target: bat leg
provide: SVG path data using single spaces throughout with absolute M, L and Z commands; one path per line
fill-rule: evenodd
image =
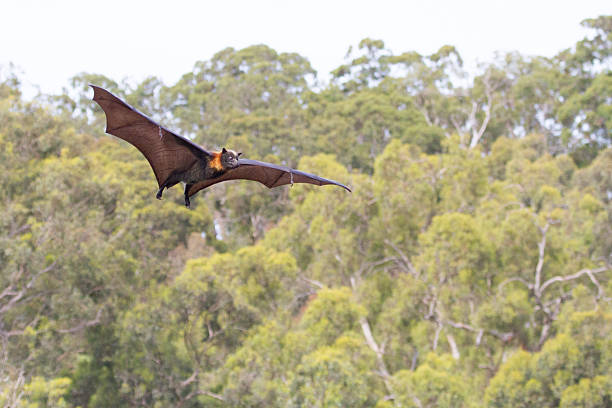
M 165 182 L 161 185 L 157 192 L 156 197 L 159 200 L 161 200 L 164 188 L 170 188 L 177 184 L 180 180 L 180 177 L 176 174 L 172 174 L 171 176 L 167 178 Z
M 156 194 L 156 198 L 159 200 L 161 200 L 163 191 L 165 187 L 167 189 L 173 186 L 179 182 L 175 182 L 170 184 L 166 183 L 159 188 Z
M 190 202 L 188 192 L 191 187 L 194 184 L 185 184 L 184 195 L 185 202 L 185 206 L 188 208 L 190 208 Z

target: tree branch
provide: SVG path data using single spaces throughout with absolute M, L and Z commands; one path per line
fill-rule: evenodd
M 434 352 L 437 348 L 439 337 L 440 332 L 442 329 L 442 324 L 441 324 L 438 322 L 435 333 L 434 340 L 432 346 L 432 350 L 434 350 Z
M 15 237 L 16 235 L 20 235 L 25 232 L 30 230 L 31 229 L 31 225 L 29 224 L 25 224 L 20 227 L 15 229 L 9 233 L 8 237 L 11 238 Z
M 406 270 L 414 276 L 416 276 L 416 270 L 411 262 L 404 252 L 395 244 L 390 240 L 385 238 L 384 242 L 392 248 L 399 256 Z
M 30 289 L 41 275 L 50 271 L 55 268 L 56 262 L 55 260 L 53 263 L 48 266 L 32 276 L 28 283 L 20 290 L 16 292 L 14 284 L 9 285 L 0 295 L 0 299 L 9 296 L 14 296 L 0 308 L 0 316 L 4 313 L 9 310 L 23 298 L 26 293 L 26 291 Z M 12 278 L 15 280 L 19 279 L 23 273 L 24 269 L 23 267 L 19 267 L 17 271 Z
M 212 398 L 216 399 L 220 401 L 225 401 L 225 398 L 221 395 L 209 391 L 205 391 L 202 390 L 198 391 L 197 390 L 197 395 L 205 395 Z
M 537 298 L 540 299 L 542 291 L 540 286 L 541 280 L 541 276 L 544 262 L 547 234 L 550 224 L 546 223 L 545 227 L 539 227 L 542 237 L 541 241 L 538 244 L 538 252 L 539 250 L 538 262 L 536 266 L 535 276 L 534 291 Z
M 368 345 L 376 354 L 380 372 L 385 380 L 386 381 L 390 376 L 385 363 L 383 359 L 383 350 L 379 347 L 374 338 L 370 327 L 369 323 L 365 317 L 362 317 L 359 321 L 365 338 Z
M 596 279 L 594 275 L 610 270 L 607 266 L 605 266 L 595 269 L 583 269 L 576 273 L 571 275 L 565 276 L 556 276 L 550 279 L 543 283 L 540 289 L 540 294 L 549 286 L 556 282 L 564 282 L 573 280 L 577 279 L 586 274 L 598 289 L 598 298 L 600 298 L 603 293 L 603 289 L 599 283 Z
M 478 104 L 475 100 L 472 103 L 472 108 L 470 113 L 468 117 L 468 123 L 470 124 L 470 128 L 472 128 L 472 132 L 474 132 L 473 130 L 476 125 L 476 115 L 478 108 Z
M 322 289 L 326 286 L 324 284 L 319 281 L 307 278 L 303 276 L 301 276 L 298 278 L 320 289 Z
M 456 343 L 453 336 L 449 333 L 448 335 L 447 333 L 447 340 L 449 344 L 451 349 L 451 353 L 454 359 L 457 360 L 460 358 L 460 353 Z
M 494 84 L 491 79 L 491 71 L 487 70 L 483 78 L 483 83 L 485 90 L 486 104 L 485 117 L 477 131 L 476 119 L 475 116 L 476 102 L 473 103 L 472 113 L 470 115 L 470 120 L 472 124 L 472 137 L 469 148 L 474 148 L 481 139 L 487 127 L 490 120 L 493 108 L 493 92 L 497 89 L 500 84 L 499 82 Z
M 383 358 L 384 350 L 379 346 L 375 340 L 370 326 L 368 321 L 366 317 L 361 317 L 359 321 L 362 331 L 367 343 L 371 350 L 375 353 L 380 374 L 382 377 L 386 388 L 388 392 L 392 394 L 393 390 L 392 386 L 390 382 L 390 375 Z M 353 291 L 357 289 L 354 277 L 352 275 L 350 279 Z
M 476 341 L 479 344 L 483 334 L 484 333 L 491 335 L 505 342 L 511 340 L 514 336 L 514 332 L 500 332 L 496 330 L 491 330 L 479 328 L 475 328 L 469 325 L 463 323 L 450 321 L 451 320 L 445 320 L 444 322 L 452 327 L 472 332 L 477 333 Z
M 76 326 L 68 329 L 58 329 L 57 331 L 60 333 L 72 333 L 80 331 L 88 327 L 94 326 L 100 323 L 100 319 L 102 312 L 103 308 L 101 307 L 97 312 L 96 316 L 93 320 L 82 322 Z
M 499 291 L 500 293 L 504 286 L 512 282 L 519 282 L 525 285 L 528 289 L 532 289 L 533 285 L 524 279 L 520 277 L 512 277 L 514 278 L 509 278 L 501 282 L 498 286 L 498 293 Z

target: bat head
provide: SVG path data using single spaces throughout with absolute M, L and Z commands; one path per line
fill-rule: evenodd
M 235 168 L 239 166 L 238 161 L 239 156 L 243 153 L 237 153 L 234 151 L 223 148 L 221 154 L 221 161 L 223 168 L 227 169 L 231 169 Z

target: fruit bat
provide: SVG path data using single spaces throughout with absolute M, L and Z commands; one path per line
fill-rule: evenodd
M 241 154 L 225 148 L 218 152 L 209 152 L 188 139 L 168 130 L 105 89 L 90 84 L 94 91 L 93 100 L 99 104 L 106 116 L 106 132 L 122 139 L 133 145 L 145 156 L 152 168 L 158 183 L 157 199 L 161 199 L 163 191 L 181 182 L 185 183 L 184 195 L 186 207 L 190 207 L 190 197 L 203 189 L 220 182 L 241 179 L 257 181 L 270 188 L 297 183 L 307 183 L 321 186 L 329 184 L 339 186 L 350 192 L 348 187 L 338 182 L 283 166 L 259 161 L 239 158 Z

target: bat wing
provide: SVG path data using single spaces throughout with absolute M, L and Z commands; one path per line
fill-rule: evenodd
M 106 132 L 122 139 L 133 145 L 146 157 L 154 172 L 159 186 L 175 171 L 184 171 L 188 169 L 200 158 L 211 155 L 210 153 L 191 141 L 168 130 L 126 103 L 116 96 L 102 88 L 90 84 L 94 91 L 93 100 L 98 103 L 105 113 L 107 122 Z
M 240 159 L 238 167 L 230 170 L 221 176 L 216 178 L 195 183 L 188 191 L 188 195 L 192 196 L 200 190 L 221 182 L 240 179 L 257 181 L 263 184 L 269 188 L 273 188 L 283 185 L 297 183 L 307 183 L 320 186 L 329 184 L 339 186 L 351 192 L 349 188 L 341 183 L 297 170 L 286 167 L 260 161 L 245 159 Z

